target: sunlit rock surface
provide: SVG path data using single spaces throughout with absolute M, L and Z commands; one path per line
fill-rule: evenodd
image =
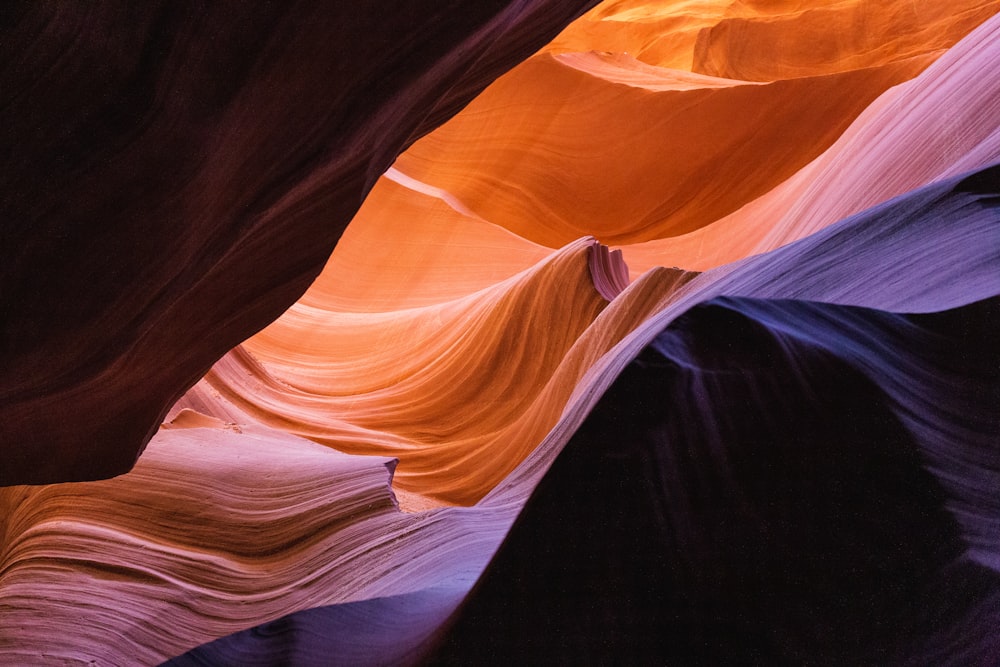
M 236 22 L 165 6 L 128 15 L 51 5 L 9 10 L 6 79 L 13 82 L 3 176 L 3 462 L 0 493 L 0 662 L 15 664 L 609 664 L 990 664 L 1000 652 L 1000 412 L 1000 88 L 1000 2 L 640 2 L 602 2 L 537 51 L 587 3 L 540 2 L 433 11 L 404 4 L 393 13 L 365 3 L 349 13 L 283 5 Z M 58 59 L 46 47 L 70 36 L 77 58 Z M 153 437 L 131 473 L 80 483 L 127 469 L 149 435 Z

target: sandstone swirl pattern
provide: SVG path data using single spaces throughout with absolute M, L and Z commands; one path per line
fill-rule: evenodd
M 40 4 L 4 9 L 0 122 L 3 139 L 0 391 L 0 661 L 13 664 L 507 664 L 519 662 L 666 664 L 985 664 L 1000 654 L 1000 412 L 1000 16 L 1000 2 L 607 1 L 599 3 L 548 1 L 419 5 L 268 6 L 248 16 L 165 3 L 135 11 Z

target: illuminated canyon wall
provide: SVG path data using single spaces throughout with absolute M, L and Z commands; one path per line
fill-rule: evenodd
M 1000 119 L 1000 2 L 782 2 L 534 0 L 505 3 L 291 5 L 197 10 L 168 2 L 129 10 L 42 3 L 5 10 L 0 66 L 2 156 L 2 383 L 0 399 L 0 661 L 12 664 L 657 664 L 991 664 L 1000 647 Z

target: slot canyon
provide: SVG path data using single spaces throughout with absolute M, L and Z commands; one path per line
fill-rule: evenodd
M 0 21 L 0 665 L 604 665 L 1000 665 L 1000 0 L 450 0 L 446 2 L 46 2 L 4 4 Z

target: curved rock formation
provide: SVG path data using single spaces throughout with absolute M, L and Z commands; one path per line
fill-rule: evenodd
M 875 4 L 853 0 L 721 0 L 664 0 L 656 3 L 643 0 L 606 0 L 568 26 L 544 50 L 557 53 L 587 51 L 596 47 L 607 51 L 627 53 L 647 64 L 731 78 L 763 81 L 836 72 L 871 67 L 932 50 L 945 49 L 998 11 L 994 0 L 961 0 L 951 3 L 928 2 L 917 4 L 903 0 L 888 0 Z
M 533 491 L 575 432 L 587 433 L 584 420 L 625 367 L 672 322 L 698 304 L 719 294 L 816 300 L 914 313 L 947 310 L 1000 296 L 1000 179 L 1000 165 L 912 193 L 779 250 L 697 276 L 654 307 L 654 313 L 619 335 L 620 343 L 591 363 L 547 437 L 475 506 L 401 514 L 393 503 L 385 457 L 359 460 L 257 425 L 244 416 L 242 425 L 180 413 L 175 428 L 161 431 L 133 473 L 104 482 L 3 489 L 3 549 L 0 553 L 0 589 L 5 612 L 0 618 L 0 651 L 14 663 L 44 654 L 59 659 L 156 662 L 229 632 L 322 604 L 361 602 L 444 588 L 448 598 L 426 594 L 333 611 L 334 625 L 323 632 L 357 653 L 369 639 L 350 640 L 359 616 L 369 625 L 379 610 L 410 609 L 382 623 L 401 632 L 392 656 L 424 655 L 432 634 L 425 620 L 449 613 L 450 590 L 469 591 Z M 739 305 L 784 340 L 789 335 L 840 360 L 809 371 L 836 383 L 846 366 L 869 397 L 871 382 L 884 394 L 880 404 L 900 425 L 890 430 L 904 442 L 916 442 L 950 503 L 941 525 L 957 527 L 968 571 L 1000 563 L 995 443 L 1000 426 L 992 409 L 997 391 L 994 301 L 940 318 L 867 314 L 831 306 Z M 756 339 L 727 325 L 683 334 L 717 365 L 755 363 L 766 376 L 772 356 L 755 352 Z M 804 401 L 827 402 L 804 391 L 786 394 L 787 404 L 774 397 L 784 372 L 761 398 L 782 416 Z M 628 409 L 695 418 L 695 411 L 631 395 Z M 934 489 L 910 465 L 917 499 L 937 508 Z M 461 621 L 445 640 L 459 655 L 480 630 L 463 631 Z M 599 481 L 583 476 L 573 486 L 574 512 Z M 278 630 L 252 633 L 286 643 L 297 622 L 282 622 Z M 756 410 L 732 426 L 735 437 L 759 426 Z M 958 606 L 979 600 L 982 587 L 950 593 Z M 67 589 L 114 603 L 87 606 Z M 611 432 L 620 435 L 642 426 L 623 418 Z M 962 654 L 944 635 L 937 655 Z M 614 511 L 600 486 L 589 501 Z M 774 488 L 783 489 L 789 478 L 779 469 L 771 472 Z M 616 487 L 615 501 L 626 502 L 635 486 Z M 775 656 L 810 648 L 778 643 Z M 230 649 L 217 645 L 211 651 L 243 651 L 244 642 L 234 639 Z M 621 553 L 612 532 L 604 554 Z M 144 619 L 170 618 L 169 631 Z M 884 455 L 891 460 L 910 446 L 901 444 Z M 800 356 L 786 345 L 788 368 Z M 614 300 L 623 300 L 643 284 L 636 283 Z M 940 557 L 920 551 L 936 568 Z M 650 274 L 649 280 L 674 279 L 668 274 Z M 527 638 L 522 656 L 535 655 Z M 485 605 L 496 613 L 497 608 L 491 593 Z M 877 431 L 860 431 L 858 444 Z M 720 410 L 733 397 L 721 393 Z M 830 645 L 815 644 L 819 658 Z M 850 393 L 842 410 L 854 410 Z M 792 509 L 798 497 L 782 496 Z M 724 559 L 718 573 L 732 572 Z M 886 426 L 873 416 L 871 429 Z
M 856 116 L 882 91 L 919 73 L 932 59 L 923 55 L 875 68 L 760 84 L 713 78 L 651 67 L 625 56 L 593 54 L 537 55 L 499 80 L 448 123 L 415 144 L 396 161 L 396 169 L 413 178 L 445 190 L 476 214 L 537 243 L 557 247 L 587 233 L 606 243 L 632 243 L 681 234 L 710 223 L 778 185 L 830 145 Z
M 1000 158 L 1000 75 L 996 54 L 1000 47 L 1000 22 L 995 17 L 980 26 L 915 79 L 890 90 L 878 98 L 827 151 L 776 188 L 737 211 L 687 235 L 635 245 L 625 249 L 634 272 L 670 261 L 698 271 L 771 249 L 806 236 L 849 215 L 939 179 L 991 164 Z
M 699 33 L 694 48 L 692 70 L 714 76 L 760 81 L 806 76 L 880 66 L 903 58 L 952 47 L 956 41 L 996 13 L 997 5 L 987 0 L 972 0 L 947 4 L 894 1 L 880 3 L 852 2 L 786 3 L 787 10 L 778 3 L 762 2 L 740 3 L 752 7 L 744 16 L 729 16 Z M 772 14 L 762 21 L 760 13 Z
M 568 246 L 524 272 L 484 290 L 434 306 L 381 313 L 343 313 L 302 303 L 218 363 L 206 377 L 206 386 L 254 419 L 347 452 L 399 457 L 396 488 L 451 503 L 471 504 L 488 492 L 533 449 L 557 421 L 566 402 L 593 362 L 691 277 L 683 272 L 661 271 L 609 305 L 594 283 L 601 284 L 607 295 L 622 288 L 628 270 L 596 243 L 584 240 Z M 196 407 L 212 412 L 218 409 L 201 404 Z
M 4 314 L 0 430 L 4 458 L 0 484 L 96 479 L 128 471 L 171 404 L 230 348 L 275 318 L 302 294 L 323 267 L 340 234 L 377 178 L 407 145 L 448 118 L 502 72 L 524 58 L 588 6 L 587 0 L 538 0 L 534 2 L 468 3 L 430 9 L 420 2 L 396 3 L 390 12 L 378 2 L 339 4 L 280 3 L 249 12 L 223 7 L 199 8 L 171 2 L 147 3 L 140 9 L 31 4 L 8 8 L 0 58 L 6 100 L 0 119 L 5 149 L 2 175 L 0 307 Z
M 975 557 L 976 528 L 964 532 L 949 510 L 972 501 L 1000 509 L 996 484 L 1000 350 L 991 340 L 1000 315 L 997 298 L 939 314 L 909 317 L 809 302 L 721 299 L 697 306 L 673 322 L 620 375 L 542 480 L 493 561 L 453 619 L 432 661 L 436 664 L 506 664 L 512 661 L 653 664 L 847 664 L 966 664 L 992 661 L 1000 647 L 1000 574 Z M 942 448 L 935 429 L 965 431 L 972 439 L 955 447 Z M 935 425 L 930 431 L 914 427 L 914 412 Z
M 390 168 L 376 183 L 369 196 L 345 231 L 327 265 L 298 303 L 333 311 L 355 313 L 386 312 L 433 305 L 463 297 L 494 285 L 530 268 L 551 254 L 551 248 L 536 245 L 482 219 L 463 208 L 444 191 L 433 189 Z
M 500 515 L 521 515 L 488 568 L 449 622 L 431 632 L 424 619 L 441 617 L 455 600 L 434 593 L 317 610 L 207 645 L 176 660 L 178 666 L 255 655 L 261 664 L 276 664 L 289 649 L 300 664 L 318 664 L 316 646 L 328 646 L 353 657 L 358 646 L 382 646 L 366 638 L 350 639 L 382 609 L 406 607 L 392 619 L 401 639 L 391 647 L 399 659 L 461 664 L 517 660 L 734 662 L 742 654 L 773 661 L 966 664 L 987 658 L 996 648 L 993 626 L 1000 611 L 996 571 L 1000 544 L 995 518 L 1000 512 L 996 401 L 1000 390 L 994 330 L 1000 293 L 999 166 L 913 193 L 783 249 L 699 276 L 594 366 L 585 391 L 575 394 L 556 428 L 509 477 L 469 511 L 481 528 Z M 727 298 L 704 302 L 717 293 L 762 296 L 766 299 Z M 869 287 L 890 275 L 896 281 L 879 292 Z M 926 314 L 906 315 L 874 310 L 872 306 Z M 934 264 L 923 258 L 940 249 Z
M 230 10 L 157 5 L 137 10 L 26 4 L 0 10 L 0 84 L 3 145 L 0 291 L 0 483 L 108 475 L 127 467 L 156 420 L 163 422 L 131 472 L 102 481 L 0 486 L 0 662 L 15 664 L 374 664 L 516 662 L 939 664 L 986 663 L 996 652 L 1000 558 L 1000 352 L 995 341 L 1000 295 L 1000 149 L 997 2 L 809 2 L 607 0 L 421 140 L 586 4 L 528 1 L 476 5 L 327 8 L 281 5 L 241 19 Z M 168 410 L 166 405 L 222 355 Z

